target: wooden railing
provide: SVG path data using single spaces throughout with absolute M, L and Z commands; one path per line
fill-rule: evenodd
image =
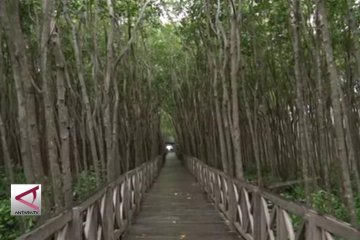
M 144 192 L 150 187 L 158 174 L 162 165 L 162 157 L 157 157 L 156 159 L 130 171 L 121 176 L 116 180 L 97 192 L 97 193 L 79 205 L 49 220 L 44 224 L 32 231 L 18 238 L 22 240 L 42 240 L 46 239 L 57 240 L 78 240 L 82 239 L 91 240 L 108 240 L 119 239 L 123 234 L 131 222 L 132 216 L 138 208 Z
M 187 167 L 196 178 L 203 189 L 228 221 L 231 229 L 238 232 L 245 240 L 298 240 L 302 239 L 311 240 L 333 240 L 338 239 L 345 240 L 360 240 L 360 230 L 353 227 L 349 224 L 338 220 L 332 217 L 323 215 L 305 206 L 287 200 L 258 187 L 232 178 L 220 171 L 207 165 L 195 158 L 185 158 Z

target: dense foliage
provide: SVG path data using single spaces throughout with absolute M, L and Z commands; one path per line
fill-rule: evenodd
M 262 186 L 270 186 L 276 181 L 292 187 L 299 186 L 303 192 L 302 196 L 293 195 L 320 210 L 351 222 L 355 225 L 359 222 L 357 194 L 360 190 L 360 131 L 359 98 L 360 54 L 358 28 L 360 7 L 358 1 L 300 1 L 296 0 L 286 1 L 225 1 L 208 0 L 201 2 L 193 2 L 185 9 L 186 15 L 175 30 L 182 42 L 182 48 L 186 55 L 186 61 L 182 68 L 176 68 L 174 90 L 175 107 L 173 113 L 176 132 L 184 153 L 194 155 L 236 177 L 252 181 Z
M 161 102 L 167 79 L 155 76 L 154 61 L 155 57 L 151 51 L 157 43 L 154 32 L 161 26 L 159 18 L 160 4 L 152 1 L 84 1 L 48 0 L 42 1 L 0 0 L 0 174 L 5 174 L 0 185 L 2 189 L 0 199 L 0 239 L 11 239 L 61 211 L 85 199 L 107 183 L 112 181 L 123 173 L 155 157 L 163 151 L 161 130 L 160 132 L 162 113 Z M 9 213 L 10 183 L 42 183 L 42 216 L 38 218 L 11 217 Z M 147 40 L 149 35 L 154 36 L 153 41 Z
M 279 182 L 286 186 L 286 191 L 281 191 L 285 197 L 308 204 L 321 212 L 330 214 L 356 225 L 360 218 L 360 95 L 360 54 L 358 26 L 360 19 L 359 1 L 313 0 L 233 1 L 207 0 L 203 1 L 153 0 L 140 1 L 60 0 L 0 0 L 0 172 L 2 181 L 0 185 L 0 239 L 11 239 L 54 214 L 86 198 L 104 184 L 115 179 L 118 175 L 151 159 L 162 151 L 162 135 L 176 135 L 181 153 L 195 156 L 232 176 L 266 187 Z M 48 183 L 44 189 L 44 215 L 40 219 L 11 217 L 8 213 L 9 183 Z

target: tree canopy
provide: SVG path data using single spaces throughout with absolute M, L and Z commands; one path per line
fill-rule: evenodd
M 300 184 L 279 190 L 284 194 L 357 225 L 360 220 L 360 58 L 359 37 L 360 1 L 314 0 L 262 0 L 225 1 L 215 0 L 195 1 L 173 0 L 71 0 L 0 0 L 0 175 L 5 176 L 1 186 L 0 217 L 0 239 L 11 239 L 49 217 L 83 199 L 102 184 L 162 153 L 163 134 L 175 135 L 182 154 L 194 156 L 234 177 L 266 187 L 273 183 L 299 180 Z M 45 214 L 39 219 L 9 219 L 9 208 L 6 204 L 10 183 L 45 183 Z

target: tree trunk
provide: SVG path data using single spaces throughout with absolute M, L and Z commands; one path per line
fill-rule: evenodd
M 92 115 L 90 102 L 86 87 L 83 71 L 83 66 L 81 53 L 78 41 L 78 34 L 77 36 L 78 31 L 69 18 L 67 23 L 70 23 L 72 27 L 72 37 L 76 63 L 76 67 L 80 83 L 82 100 L 85 108 L 86 119 L 85 122 L 87 129 L 87 134 L 89 138 L 90 144 L 90 148 L 93 165 L 96 177 L 97 184 L 101 183 L 101 177 L 99 168 L 100 162 L 99 164 L 99 159 L 97 153 L 97 149 L 95 137 L 94 120 Z M 87 141 L 84 138 L 83 141 Z M 83 160 L 86 161 L 86 159 Z
M 29 120 L 34 120 L 35 115 L 34 100 L 34 91 L 31 85 L 29 87 L 29 81 L 33 80 L 28 70 L 28 66 L 25 49 L 25 43 L 20 24 L 19 13 L 19 4 L 18 0 L 10 1 L 0 0 L 0 14 L 2 26 L 3 26 L 8 45 L 12 65 L 16 91 L 18 107 L 18 123 L 20 130 L 21 155 L 25 176 L 28 183 L 34 183 L 39 175 L 34 172 L 40 173 L 43 165 L 39 165 L 39 169 L 35 170 L 33 161 L 33 157 L 36 152 L 35 144 L 37 135 L 33 132 L 36 135 L 31 135 L 32 131 L 36 126 L 35 122 Z
M 218 80 L 217 67 L 214 66 L 214 81 L 213 85 L 214 97 L 215 107 L 216 123 L 218 131 L 218 135 L 220 147 L 220 155 L 223 169 L 225 173 L 230 174 L 228 160 L 225 143 L 225 137 L 223 125 L 223 121 L 221 117 L 220 104 L 218 92 Z M 214 65 L 216 65 L 216 61 L 214 59 Z
M 306 122 L 306 114 L 305 116 L 306 108 L 304 103 L 303 86 L 303 69 L 301 55 L 301 41 L 299 33 L 300 23 L 300 4 L 299 0 L 292 0 L 292 7 L 291 14 L 293 38 L 292 40 L 294 56 L 295 64 L 296 91 L 297 99 L 297 106 L 299 117 L 299 142 L 298 142 L 300 150 L 299 152 L 300 156 L 300 160 L 302 164 L 302 170 L 304 182 L 304 188 L 306 200 L 307 204 L 310 204 L 310 197 L 308 165 L 308 156 L 306 146 L 306 130 L 305 126 Z
M 321 26 L 320 27 L 322 34 L 323 46 L 326 58 L 329 74 L 331 90 L 331 99 L 333 110 L 335 126 L 335 132 L 337 147 L 337 157 L 339 162 L 340 162 L 342 173 L 346 204 L 351 217 L 351 222 L 354 226 L 357 224 L 356 217 L 355 206 L 352 188 L 347 157 L 346 155 L 345 140 L 343 125 L 342 126 L 343 121 L 341 113 L 340 92 L 340 80 L 335 63 L 331 39 L 330 37 L 329 26 L 327 15 L 325 7 L 325 2 L 322 0 L 315 0 L 319 13 Z
M 8 184 L 16 182 L 14 180 L 14 173 L 13 166 L 8 147 L 8 143 L 6 139 L 4 123 L 2 119 L 1 112 L 0 114 L 0 132 L 1 144 L 3 155 L 4 162 L 6 167 L 6 173 L 8 177 Z
M 70 162 L 70 126 L 68 110 L 65 97 L 66 92 L 65 81 L 65 58 L 62 52 L 61 48 L 60 39 L 58 33 L 53 33 L 52 36 L 53 53 L 54 55 L 57 69 L 56 74 L 57 96 L 58 118 L 59 131 L 60 139 L 60 157 L 62 168 L 63 185 L 63 189 L 65 204 L 66 209 L 72 205 L 72 178 Z M 75 155 L 77 151 L 75 148 Z M 74 163 L 77 163 L 76 159 Z
M 113 170 L 112 177 L 115 178 L 120 174 L 120 168 L 119 157 L 117 153 L 118 145 L 118 124 L 119 126 L 118 119 L 119 97 L 119 93 L 117 84 L 114 86 L 115 92 L 114 107 L 112 123 L 112 139 L 111 156 L 111 161 L 113 161 L 113 167 L 112 172 Z
M 237 32 L 239 28 L 239 20 L 237 15 L 236 10 L 230 7 L 232 13 L 230 19 L 231 28 L 230 33 L 230 49 L 231 71 L 230 77 L 231 81 L 231 95 L 232 103 L 231 101 L 232 112 L 231 133 L 233 145 L 236 177 L 242 180 L 244 179 L 243 166 L 243 162 L 241 150 L 240 128 L 239 117 L 238 89 L 239 69 L 239 63 L 240 57 L 238 53 L 240 49 L 238 49 L 239 45 L 240 45 Z
M 110 93 L 110 86 L 113 76 L 112 76 L 114 65 L 114 58 L 113 43 L 114 39 L 115 23 L 114 24 L 115 19 L 113 7 L 111 0 L 107 0 L 108 11 L 110 18 L 110 23 L 107 32 L 108 36 L 107 37 L 107 49 L 106 68 L 104 84 L 105 84 L 104 89 L 105 90 L 104 95 L 104 122 L 106 150 L 107 162 L 107 178 L 109 182 L 114 179 L 116 174 L 115 169 L 115 159 L 112 158 L 114 152 L 113 148 L 116 148 L 112 141 L 113 140 L 112 136 L 112 132 L 115 130 L 115 126 L 111 127 L 111 112 L 110 97 L 109 99 Z M 115 107 L 113 112 L 116 112 Z M 117 88 L 116 84 L 114 87 Z
M 43 98 L 44 103 L 46 134 L 47 154 L 50 167 L 53 191 L 54 202 L 55 204 L 54 209 L 57 210 L 63 207 L 62 181 L 60 169 L 58 162 L 57 147 L 55 142 L 57 137 L 55 121 L 54 122 L 53 103 L 52 105 L 53 100 L 51 97 L 51 87 L 48 85 L 51 81 L 51 75 L 48 68 L 48 44 L 50 37 L 50 27 L 52 16 L 54 9 L 54 2 L 51 0 L 43 0 L 43 22 L 41 36 L 41 41 L 40 45 L 41 51 L 40 53 L 41 57 L 41 70 Z
M 318 135 L 319 139 L 318 148 L 318 159 L 322 166 L 324 178 L 325 189 L 330 192 L 331 188 L 330 187 L 329 173 L 328 164 L 328 158 L 327 160 L 328 155 L 326 151 L 326 125 L 324 113 L 324 93 L 323 82 L 321 74 L 321 61 L 320 57 L 321 41 L 319 33 L 319 29 L 316 29 L 317 32 L 315 38 L 315 45 L 314 56 L 316 80 L 317 93 L 317 109 L 316 113 L 317 115 Z M 319 21 L 318 11 L 316 11 L 316 21 Z M 318 22 L 316 26 L 319 26 Z

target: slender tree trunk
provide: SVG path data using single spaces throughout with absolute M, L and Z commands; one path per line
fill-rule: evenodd
M 29 115 L 35 114 L 34 107 L 33 89 L 31 88 L 27 82 L 32 80 L 31 76 L 29 77 L 27 60 L 26 58 L 24 38 L 21 31 L 18 4 L 19 4 L 18 0 L 10 1 L 0 0 L 0 14 L 2 26 L 4 30 L 8 45 L 12 65 L 17 97 L 18 123 L 20 130 L 21 155 L 25 176 L 28 183 L 34 183 L 36 177 L 34 172 L 35 172 L 33 164 L 32 145 L 35 136 L 29 137 L 31 127 L 29 119 Z M 22 81 L 26 79 L 26 84 Z
M 231 128 L 231 133 L 233 145 L 236 177 L 240 179 L 244 179 L 243 166 L 243 162 L 241 150 L 240 126 L 239 117 L 238 89 L 239 69 L 239 63 L 240 57 L 238 54 L 239 41 L 237 32 L 239 27 L 239 20 L 234 8 L 230 7 L 232 13 L 230 19 L 231 23 L 230 38 L 230 49 L 231 71 L 230 77 L 231 81 L 232 117 Z
M 359 37 L 358 22 L 357 24 L 356 19 L 354 11 L 354 0 L 347 0 L 348 10 L 348 24 L 350 28 L 351 36 L 351 42 L 353 46 L 353 53 L 355 58 L 357 77 L 359 77 L 360 75 L 360 45 L 358 41 Z M 355 79 L 358 80 L 360 79 Z
M 46 134 L 47 152 L 51 175 L 53 191 L 53 194 L 55 205 L 54 209 L 57 210 L 63 207 L 62 181 L 60 167 L 58 163 L 57 147 L 55 142 L 57 137 L 56 131 L 56 127 L 54 119 L 53 107 L 51 95 L 51 89 L 49 84 L 51 77 L 48 67 L 48 43 L 50 39 L 50 27 L 52 16 L 54 9 L 54 2 L 51 0 L 43 0 L 43 23 L 42 27 L 40 49 L 41 47 L 41 68 L 42 86 L 45 116 Z
M 306 144 L 306 130 L 305 126 L 306 122 L 305 118 L 306 118 L 305 112 L 306 110 L 304 102 L 303 87 L 303 74 L 301 54 L 301 41 L 299 33 L 300 33 L 300 4 L 299 0 L 292 0 L 292 9 L 291 14 L 293 37 L 292 41 L 294 54 L 295 66 L 296 89 L 297 99 L 297 106 L 299 117 L 299 140 L 298 144 L 300 149 L 299 153 L 300 155 L 300 160 L 302 164 L 302 170 L 304 182 L 304 187 L 306 200 L 307 204 L 310 204 L 310 197 L 308 165 L 307 153 Z
M 116 148 L 112 141 L 112 133 L 114 130 L 115 126 L 111 127 L 111 114 L 110 107 L 111 109 L 109 94 L 110 96 L 110 86 L 113 76 L 112 76 L 114 65 L 114 53 L 113 48 L 115 25 L 115 19 L 113 6 L 111 0 L 107 0 L 108 11 L 110 18 L 110 23 L 107 32 L 107 57 L 105 77 L 104 84 L 105 84 L 104 91 L 105 89 L 104 96 L 104 123 L 106 148 L 107 164 L 107 178 L 109 182 L 114 179 L 116 174 L 115 171 L 115 159 L 112 158 L 113 148 Z M 116 84 L 114 87 L 117 88 Z M 116 111 L 114 107 L 114 112 Z
M 329 27 L 325 6 L 325 2 L 322 0 L 315 0 L 319 13 L 321 26 L 320 27 L 322 34 L 323 46 L 326 57 L 328 68 L 330 81 L 331 91 L 331 99 L 333 110 L 335 125 L 335 131 L 337 147 L 337 157 L 339 162 L 340 162 L 342 173 L 345 196 L 344 196 L 351 218 L 351 222 L 354 226 L 357 224 L 355 208 L 355 204 L 353 194 L 350 177 L 349 170 L 348 162 L 346 154 L 345 141 L 344 131 L 342 123 L 343 121 L 341 113 L 340 92 L 340 80 L 335 63 L 334 58 L 332 43 L 330 36 Z
M 319 33 L 319 29 L 317 29 L 317 33 L 315 37 L 315 45 L 316 49 L 314 51 L 314 56 L 316 80 L 317 92 L 316 91 L 317 97 L 317 120 L 319 140 L 318 153 L 318 158 L 323 170 L 324 178 L 325 189 L 330 192 L 330 183 L 329 176 L 328 161 L 327 157 L 328 155 L 326 151 L 326 130 L 324 112 L 324 94 L 323 83 L 321 73 L 321 61 L 320 57 L 321 41 Z M 319 21 L 318 11 L 316 11 L 316 21 Z M 319 24 L 316 25 L 319 26 Z
M 63 189 L 65 204 L 66 209 L 72 205 L 72 178 L 70 162 L 70 126 L 68 110 L 65 97 L 66 92 L 65 81 L 65 58 L 62 52 L 61 48 L 60 39 L 58 33 L 53 33 L 52 36 L 53 52 L 55 59 L 57 69 L 56 74 L 57 96 L 58 118 L 59 131 L 60 139 L 60 157 L 62 168 L 63 185 Z M 75 155 L 77 150 L 75 149 Z
M 357 188 L 357 192 L 360 193 L 360 176 L 359 171 L 354 153 L 355 153 L 354 149 L 356 145 L 354 143 L 350 133 L 351 129 L 350 127 L 349 112 L 348 106 L 351 106 L 348 100 L 341 91 L 341 98 L 344 99 L 342 103 L 342 106 L 343 116 L 345 120 L 344 122 L 344 126 L 347 130 L 345 134 L 346 139 L 346 143 L 348 151 L 348 157 L 350 162 L 351 170 L 352 174 L 353 173 L 355 184 Z
M 101 182 L 101 178 L 99 166 L 100 166 L 97 150 L 96 142 L 95 137 L 95 125 L 94 120 L 92 115 L 90 102 L 88 94 L 86 87 L 83 71 L 83 66 L 81 53 L 78 41 L 78 31 L 69 18 L 67 23 L 70 23 L 72 27 L 72 37 L 76 63 L 76 67 L 80 83 L 82 100 L 84 105 L 86 117 L 85 123 L 87 127 L 87 131 L 90 143 L 90 148 L 92 160 L 97 182 L 98 184 Z M 84 138 L 83 141 L 87 141 Z M 86 159 L 83 160 L 86 161 Z
M 350 28 L 351 39 L 351 43 L 354 57 L 355 63 L 354 79 L 356 83 L 360 82 L 360 45 L 358 40 L 360 35 L 359 34 L 358 23 L 354 11 L 355 5 L 354 0 L 347 0 L 348 10 L 348 24 Z M 349 130 L 351 136 L 351 140 L 355 146 L 360 146 L 360 139 L 358 127 L 355 122 L 355 115 L 352 110 L 352 106 L 348 106 Z M 355 102 L 354 104 L 356 105 L 353 88 L 355 86 L 351 85 L 348 92 L 350 99 L 349 103 L 352 103 L 351 99 Z M 354 150 L 354 155 L 355 159 L 360 159 L 360 147 L 355 147 Z M 360 162 L 359 160 L 356 167 L 360 169 Z M 355 106 L 353 107 L 356 109 L 359 107 Z
M 9 145 L 6 134 L 5 130 L 5 126 L 2 115 L 0 110 L 0 138 L 1 144 L 0 144 L 3 154 L 3 159 L 5 166 L 6 171 L 5 172 L 7 176 L 7 184 L 14 183 L 14 171 L 12 159 L 11 160 L 9 149 Z M 5 84 L 4 78 L 6 77 L 4 71 L 4 63 L 2 45 L 3 47 L 2 36 L 2 32 L 0 27 L 0 85 Z M 4 110 L 5 107 L 1 104 L 0 109 Z M 6 91 L 5 90 L 5 88 L 3 89 L 0 88 L 0 92 Z M 2 21 L 1 12 L 0 14 L 0 22 Z
M 213 85 L 214 97 L 215 107 L 216 123 L 218 131 L 218 135 L 220 147 L 220 154 L 222 165 L 224 172 L 228 174 L 230 173 L 229 168 L 228 160 L 226 152 L 224 130 L 223 125 L 223 121 L 221 117 L 220 104 L 219 100 L 218 87 L 218 75 L 217 73 L 218 71 L 216 67 L 214 69 L 214 81 Z M 214 59 L 214 65 L 216 65 L 216 61 Z
M 83 111 L 81 118 L 80 129 L 82 148 L 82 158 L 84 170 L 89 170 L 88 161 L 87 145 L 87 141 L 86 126 L 86 115 Z
M 118 119 L 119 97 L 119 93 L 117 84 L 114 86 L 115 92 L 114 107 L 112 123 L 113 128 L 112 129 L 112 140 L 111 157 L 113 164 L 114 169 L 112 169 L 113 173 L 113 178 L 116 178 L 120 173 L 120 167 L 119 160 L 120 160 L 117 153 L 118 145 L 118 124 L 119 126 Z
M 251 116 L 250 108 L 248 102 L 249 100 L 246 95 L 245 90 L 245 86 L 242 86 L 242 93 L 244 97 L 246 115 L 247 117 L 249 128 L 251 137 L 252 147 L 255 159 L 257 172 L 257 181 L 259 186 L 262 186 L 262 178 L 261 165 L 259 152 L 260 150 L 257 133 L 257 119 L 256 112 L 254 112 L 254 120 Z
M 73 144 L 73 160 L 75 164 L 76 174 L 73 175 L 76 176 L 81 172 L 81 171 L 85 169 L 86 170 L 84 165 L 84 169 L 81 168 L 80 155 L 78 142 L 76 129 L 75 128 L 75 123 L 74 119 L 71 119 L 70 126 L 70 136 L 72 140 Z
M 8 143 L 6 139 L 4 123 L 2 119 L 1 112 L 0 115 L 0 132 L 1 144 L 3 155 L 4 162 L 6 167 L 6 173 L 8 176 L 8 183 L 14 183 L 14 173 L 13 166 L 9 151 L 8 147 Z

